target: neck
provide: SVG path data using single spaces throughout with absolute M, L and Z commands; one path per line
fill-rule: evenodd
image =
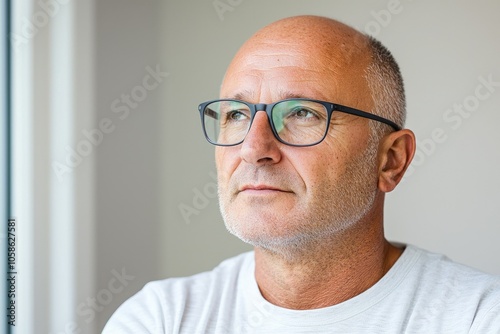
M 392 245 L 384 238 L 382 220 L 380 216 L 380 222 L 373 222 L 369 224 L 362 222 L 330 240 L 323 240 L 312 245 L 302 252 L 291 258 L 260 248 L 255 248 L 255 257 L 256 265 L 255 274 L 258 285 L 264 298 L 273 304 L 282 307 L 292 309 L 315 309 L 334 305 L 350 299 L 368 289 L 383 277 L 401 255 L 402 250 Z

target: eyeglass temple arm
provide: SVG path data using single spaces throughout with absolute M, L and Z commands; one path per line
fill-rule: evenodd
M 333 105 L 333 109 L 336 110 L 343 112 L 370 119 L 381 122 L 390 126 L 396 130 L 397 131 L 401 130 L 401 127 L 395 123 L 387 119 L 371 113 L 366 112 L 356 109 L 340 105 Z

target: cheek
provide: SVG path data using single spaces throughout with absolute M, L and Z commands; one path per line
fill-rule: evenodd
M 223 157 L 223 153 L 220 149 L 220 147 L 216 146 L 215 151 L 215 161 L 217 170 L 219 170 L 222 166 Z
M 217 146 L 215 149 L 215 158 L 216 168 L 219 174 L 219 178 L 223 180 L 229 178 L 234 171 L 238 165 L 240 160 L 239 157 L 239 150 L 235 147 L 221 147 Z
M 329 184 L 335 183 L 339 175 L 342 171 L 341 164 L 339 163 L 341 160 L 338 153 L 328 150 L 329 151 L 319 153 L 317 152 L 305 155 L 301 158 L 299 163 L 295 167 L 306 186 L 307 191 L 309 196 L 322 191 L 325 188 L 329 188 Z

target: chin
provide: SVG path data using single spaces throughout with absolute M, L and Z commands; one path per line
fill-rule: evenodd
M 297 217 L 290 213 L 287 215 L 262 215 L 261 211 L 259 215 L 244 215 L 240 213 L 233 215 L 229 214 L 223 215 L 226 228 L 232 234 L 244 242 L 253 246 L 281 256 L 291 261 L 305 254 L 310 250 L 314 250 L 317 245 L 326 242 L 330 242 L 343 234 L 359 221 L 356 219 L 343 219 L 339 217 L 335 219 L 318 220 L 316 224 L 304 224 L 304 221 L 311 221 L 306 217 Z
M 312 231 L 305 231 L 290 224 L 290 220 L 285 219 L 273 220 L 255 219 L 256 217 L 252 219 L 237 217 L 235 219 L 225 219 L 225 224 L 228 231 L 242 241 L 255 247 L 261 248 L 274 253 L 285 255 L 288 257 L 299 250 L 303 250 L 312 242 L 317 242 L 317 234 Z M 239 222 L 245 222 L 243 225 Z
M 228 230 L 234 235 L 244 242 L 253 246 L 254 247 L 276 255 L 285 259 L 290 262 L 292 262 L 305 254 L 312 244 L 318 243 L 318 240 L 309 235 L 297 234 L 275 234 L 273 235 L 262 233 L 264 231 L 248 231 L 234 230 Z

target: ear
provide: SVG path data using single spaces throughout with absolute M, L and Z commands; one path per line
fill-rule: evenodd
M 416 142 L 414 133 L 410 130 L 404 129 L 399 131 L 393 132 L 383 138 L 379 146 L 378 187 L 382 192 L 390 192 L 396 187 L 401 180 L 414 155 L 416 147 Z

